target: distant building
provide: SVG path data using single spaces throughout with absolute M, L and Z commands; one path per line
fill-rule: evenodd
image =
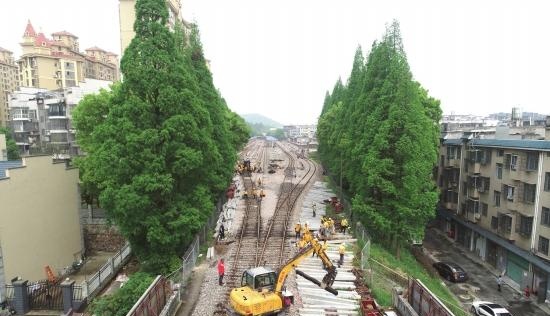
M 131 41 L 135 36 L 134 28 L 135 16 L 135 8 L 136 0 L 119 0 L 120 35 L 121 41 L 121 56 L 123 55 L 125 50 L 129 45 Z M 177 22 L 181 23 L 184 29 L 184 32 L 188 35 L 191 29 L 191 25 L 183 19 L 181 12 L 181 0 L 166 0 L 169 11 L 169 15 L 168 26 L 173 30 Z M 209 61 L 207 61 L 207 66 L 209 66 Z
M 550 207 L 550 141 L 534 140 L 489 139 L 471 139 L 465 138 L 445 139 L 440 148 L 440 158 L 438 170 L 438 184 L 441 194 L 438 216 L 443 222 L 442 228 L 456 242 L 504 273 L 522 288 L 528 285 L 535 290 L 543 301 L 550 299 Z
M 0 48 L 0 127 L 6 127 L 8 120 L 8 106 L 9 94 L 17 89 L 19 85 L 18 72 L 17 65 L 14 60 L 12 52 L 1 47 Z
M 453 139 L 462 137 L 462 135 L 467 134 L 469 139 L 528 139 L 537 140 L 550 139 L 550 119 L 542 115 L 535 113 L 522 113 L 519 108 L 514 107 L 511 114 L 502 113 L 494 114 L 486 117 L 471 115 L 443 115 L 440 125 L 441 131 L 441 137 L 444 139 Z
M 87 78 L 115 81 L 119 78 L 118 71 L 118 60 L 115 54 L 106 52 L 98 48 L 90 48 L 86 54 L 80 52 L 79 47 L 78 37 L 66 31 L 53 33 L 51 40 L 42 33 L 36 33 L 30 21 L 29 21 L 24 32 L 21 45 L 23 53 L 18 62 L 20 75 L 19 76 L 20 86 L 55 90 L 78 86 Z
M 51 156 L 36 156 L 17 161 L 0 162 L 0 205 L 2 205 L 0 213 L 0 302 L 5 299 L 5 284 L 10 280 L 18 276 L 32 281 L 46 279 L 44 268 L 48 264 L 56 275 L 60 275 L 63 270 L 74 262 L 80 260 L 83 249 L 79 212 L 80 199 L 78 189 L 79 174 L 78 169 L 66 167 L 65 163 L 53 163 Z
M 316 135 L 317 125 L 286 125 L 288 126 L 283 126 L 283 130 L 285 135 L 285 137 L 293 139 L 294 138 L 301 138 L 306 137 L 311 138 L 311 139 L 316 137 Z

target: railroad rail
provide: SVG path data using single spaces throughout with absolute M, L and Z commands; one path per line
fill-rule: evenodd
M 269 220 L 266 228 L 262 230 L 261 200 L 247 198 L 241 227 L 236 237 L 236 245 L 230 258 L 232 262 L 226 280 L 226 285 L 231 289 L 240 286 L 241 273 L 250 268 L 262 265 L 270 266 L 276 269 L 282 265 L 290 256 L 291 249 L 285 245 L 289 242 L 287 235 L 290 229 L 289 224 L 292 217 L 295 204 L 304 189 L 316 173 L 317 165 L 311 161 L 307 159 L 308 169 L 305 175 L 297 179 L 295 167 L 296 159 L 289 150 L 278 144 L 277 145 L 288 158 L 288 164 L 284 171 L 284 178 L 279 191 L 277 203 L 273 215 Z M 259 147 L 250 144 L 245 147 L 247 157 L 259 160 L 262 167 L 262 173 L 266 172 L 268 157 L 266 144 Z M 228 290 L 223 302 L 218 303 L 214 315 L 227 315 L 227 310 L 229 294 Z M 243 176 L 243 183 L 246 191 L 255 184 L 250 176 Z M 279 256 L 273 256 L 276 252 Z

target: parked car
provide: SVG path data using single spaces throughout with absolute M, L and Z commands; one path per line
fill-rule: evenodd
M 448 280 L 454 282 L 459 282 L 466 281 L 468 278 L 467 273 L 461 267 L 454 263 L 446 262 L 437 262 L 432 265 L 439 273 L 443 277 Z
M 500 305 L 491 302 L 483 301 L 473 301 L 471 309 L 472 314 L 479 316 L 513 316 L 507 309 Z

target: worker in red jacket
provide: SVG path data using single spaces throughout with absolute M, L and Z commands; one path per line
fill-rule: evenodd
M 218 263 L 217 267 L 218 269 L 219 281 L 219 285 L 222 286 L 223 284 L 223 280 L 225 269 L 224 263 L 224 259 L 222 258 L 221 258 Z

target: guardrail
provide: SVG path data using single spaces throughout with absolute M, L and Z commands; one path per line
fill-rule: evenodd
M 97 294 L 98 290 L 103 283 L 111 279 L 118 270 L 123 264 L 130 255 L 131 251 L 130 245 L 128 243 L 122 248 L 112 257 L 88 280 L 83 281 L 81 285 L 83 291 L 82 295 L 90 300 L 94 296 Z

